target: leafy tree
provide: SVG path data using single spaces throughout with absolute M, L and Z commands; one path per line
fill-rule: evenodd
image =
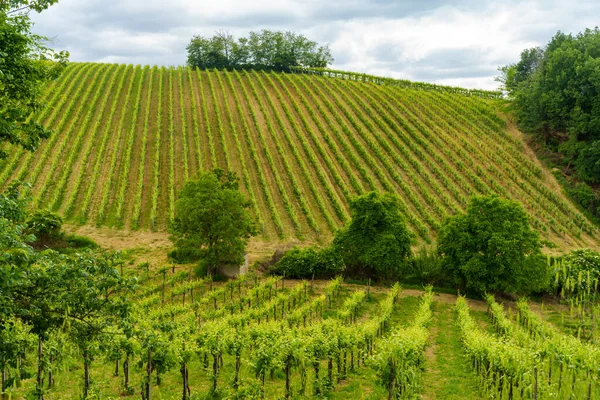
M 348 225 L 336 233 L 333 245 L 342 256 L 346 265 L 351 273 L 373 276 L 383 279 L 394 278 L 402 271 L 411 255 L 411 244 L 412 236 L 408 230 L 404 220 L 400 213 L 399 202 L 397 196 L 387 193 L 382 195 L 374 192 L 370 192 L 354 199 L 350 203 L 351 214 L 352 218 Z
M 559 32 L 543 48 L 539 47 L 524 50 L 518 63 L 508 65 L 500 68 L 501 75 L 498 79 L 513 101 L 512 106 L 520 127 L 530 133 L 554 155 L 553 159 L 562 166 L 569 178 L 567 190 L 577 201 L 581 192 L 577 187 L 578 180 L 593 185 L 600 184 L 600 29 L 587 29 L 576 36 Z M 579 203 L 593 214 L 600 217 L 600 210 L 594 202 Z M 600 192 L 597 187 L 594 196 L 596 200 L 600 198 Z
M 239 190 L 239 180 L 233 172 L 226 173 L 222 170 L 216 169 L 212 172 L 202 173 L 197 180 L 186 182 L 175 205 L 175 217 L 170 227 L 171 238 L 178 250 L 189 248 L 198 249 L 200 256 L 200 270 L 205 268 L 208 274 L 212 274 L 218 266 L 226 264 L 235 264 L 239 265 L 243 262 L 246 245 L 250 237 L 256 234 L 256 226 L 249 212 L 250 203 L 245 199 Z
M 527 293 L 544 289 L 548 287 L 550 276 L 545 260 L 541 257 L 539 235 L 530 227 L 527 215 L 519 203 L 493 195 L 491 196 L 476 196 L 472 198 L 466 213 L 457 215 L 448 219 L 440 229 L 438 241 L 438 252 L 443 258 L 443 266 L 449 275 L 464 287 L 478 292 L 495 291 Z
M 41 108 L 39 98 L 43 87 L 45 83 L 57 77 L 67 63 L 68 52 L 55 52 L 46 46 L 47 39 L 41 36 L 32 34 L 31 30 L 32 24 L 28 14 L 29 9 L 40 12 L 58 0 L 40 0 L 36 1 L 20 0 L 9 0 L 0 2 L 0 141 L 6 143 L 22 146 L 28 150 L 35 150 L 39 144 L 40 140 L 49 136 L 50 131 L 30 116 Z M 0 150 L 0 159 L 6 158 L 7 154 L 5 150 Z
M 263 30 L 259 32 L 252 31 L 247 38 L 236 39 L 226 31 L 218 31 L 213 37 L 207 38 L 200 36 L 194 36 L 187 47 L 188 55 L 188 65 L 199 68 L 206 69 L 216 68 L 221 69 L 269 69 L 279 71 L 289 71 L 290 67 L 297 66 L 315 67 L 324 68 L 331 64 L 333 60 L 328 45 L 322 46 L 300 34 L 288 31 L 277 31 Z

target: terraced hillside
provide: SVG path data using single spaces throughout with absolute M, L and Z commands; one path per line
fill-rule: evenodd
M 522 202 L 542 236 L 565 246 L 594 244 L 598 230 L 563 197 L 555 181 L 526 150 L 521 140 L 495 112 L 489 100 L 455 94 L 417 90 L 308 75 L 292 75 L 257 72 L 213 72 L 111 64 L 75 63 L 44 94 L 49 105 L 38 118 L 57 132 L 33 154 L 16 148 L 0 170 L 0 183 L 4 188 L 15 178 L 33 183 L 33 204 L 63 213 L 69 221 L 134 229 L 164 230 L 174 211 L 173 206 L 179 188 L 198 171 L 219 167 L 236 171 L 267 240 L 292 239 L 319 241 L 326 239 L 349 218 L 348 201 L 356 194 L 371 190 L 398 192 L 411 229 L 423 243 L 433 239 L 442 219 L 464 208 L 472 194 L 493 192 Z

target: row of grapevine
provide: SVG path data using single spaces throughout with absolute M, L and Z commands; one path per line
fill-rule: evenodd
M 432 316 L 431 306 L 433 301 L 432 287 L 428 287 L 422 298 L 421 303 L 409 327 L 396 330 L 378 344 L 378 350 L 370 363 L 371 368 L 375 369 L 382 385 L 388 390 L 388 399 L 405 398 L 412 398 L 418 395 L 421 386 L 420 377 L 424 359 L 424 350 L 427 344 L 429 334 L 427 328 Z
M 94 115 L 97 110 L 93 108 L 86 109 L 81 104 L 74 113 L 73 121 L 81 121 L 79 126 L 73 123 L 62 140 L 52 152 L 52 160 L 48 168 L 50 179 L 45 179 L 43 185 L 35 190 L 32 205 L 38 208 L 42 199 L 48 202 L 49 208 L 54 210 L 59 196 L 65 188 L 67 178 L 71 170 L 75 157 L 79 155 L 81 143 L 87 133 Z M 114 82 L 114 75 L 116 70 L 116 66 L 111 66 L 106 68 L 100 79 L 94 82 L 95 86 L 92 93 L 91 102 L 101 104 L 100 111 L 105 104 L 99 99 L 108 96 L 107 88 Z M 88 97 L 84 97 L 83 104 L 88 101 Z M 70 143 L 73 147 L 67 147 Z M 59 176 L 54 177 L 55 173 Z M 57 168 L 60 164 L 61 168 Z
M 102 188 L 100 191 L 101 197 L 98 208 L 96 220 L 97 224 L 103 223 L 108 213 L 109 201 L 111 191 L 110 188 L 115 184 L 115 175 L 119 159 L 118 157 L 121 152 L 125 152 L 128 150 L 115 147 L 112 153 L 109 164 L 109 169 L 103 182 Z M 134 86 L 139 89 L 141 81 L 141 68 L 134 68 L 131 75 L 134 75 L 130 79 L 124 101 L 124 104 L 130 104 Z M 124 143 L 128 143 L 128 138 L 123 135 L 125 132 L 125 121 L 127 114 L 127 108 L 123 106 L 116 130 L 116 134 L 115 143 L 121 143 L 121 138 L 123 137 Z
M 248 195 L 264 237 L 297 238 L 318 242 L 328 238 L 348 219 L 348 205 L 353 196 L 372 190 L 399 193 L 402 209 L 410 228 L 422 243 L 431 241 L 443 218 L 465 209 L 471 195 L 493 193 L 521 201 L 544 239 L 591 245 L 596 228 L 560 194 L 538 164 L 530 160 L 525 147 L 491 105 L 477 98 L 433 91 L 421 91 L 351 80 L 337 80 L 303 74 L 276 74 L 263 72 L 193 71 L 188 68 L 151 68 L 74 63 L 44 95 L 50 106 L 35 117 L 57 131 L 33 155 L 16 147 L 2 164 L 0 183 L 4 188 L 15 178 L 33 183 L 34 204 L 63 212 L 69 221 L 130 228 L 163 230 L 173 216 L 176 193 L 185 179 L 217 166 L 239 173 L 242 191 Z
M 225 106 L 227 117 L 229 121 L 229 125 L 236 145 L 237 155 L 241 165 L 242 171 L 242 175 L 246 189 L 256 217 L 259 226 L 263 227 L 263 233 L 265 235 L 264 224 L 252 184 L 252 179 L 248 170 L 241 143 L 229 102 L 225 101 Z M 220 91 L 226 96 L 226 91 L 221 74 L 217 74 Z M 226 77 L 229 84 L 231 79 L 228 74 Z
M 235 87 L 230 74 L 226 74 L 227 81 L 229 88 L 233 94 L 236 106 L 236 110 L 244 128 L 242 134 L 244 138 L 251 155 L 256 172 L 258 176 L 262 193 L 267 203 L 278 237 L 283 239 L 284 235 L 284 229 L 276 206 L 264 172 L 262 168 L 259 155 L 251 135 L 248 123 L 244 117 L 244 113 L 242 106 L 241 99 Z M 240 81 L 239 74 L 235 70 L 234 75 L 238 84 Z
M 59 209 L 59 205 L 63 204 L 64 213 L 68 216 L 76 200 L 83 177 L 85 173 L 85 168 L 89 162 L 92 153 L 92 149 L 99 150 L 93 146 L 105 138 L 101 135 L 105 132 L 101 124 L 111 120 L 114 107 L 109 109 L 108 104 L 111 93 L 115 93 L 114 89 L 116 84 L 117 90 L 125 75 L 126 65 L 120 65 L 113 74 L 101 101 L 101 105 L 88 138 L 84 145 L 83 156 L 78 167 L 75 165 L 67 171 L 73 170 L 77 174 L 74 178 L 70 175 L 64 174 L 62 180 L 58 185 L 59 193 L 54 195 L 54 199 L 50 207 L 53 210 Z M 66 193 L 70 196 L 62 203 L 61 197 Z
M 51 85 L 48 91 L 44 91 L 44 95 L 42 100 L 55 106 L 46 106 L 37 118 L 38 122 L 43 123 L 47 126 L 52 126 L 56 117 L 68 99 L 73 95 L 76 85 L 81 83 L 82 79 L 85 75 L 86 70 L 90 68 L 91 64 L 84 64 L 82 63 L 73 68 L 69 68 L 65 73 L 65 79 L 61 80 L 59 84 Z M 33 154 L 26 152 L 23 147 L 11 148 L 9 157 L 2 165 L 2 171 L 0 171 L 0 183 L 6 184 L 11 173 L 14 173 L 20 166 L 20 171 L 24 172 L 28 171 L 30 164 L 34 159 Z M 17 180 L 23 177 L 22 173 L 17 173 Z M 52 137 L 47 141 L 52 141 L 57 139 Z
M 90 181 L 88 181 L 80 208 L 78 221 L 82 223 L 86 223 L 90 210 L 90 206 L 93 193 L 96 186 L 97 179 L 101 174 L 102 165 L 105 160 L 104 155 L 108 141 L 109 143 L 111 123 L 106 123 L 101 134 L 100 148 L 96 149 L 95 159 L 90 177 Z M 116 90 L 116 97 L 121 94 L 126 81 L 126 77 L 130 74 L 133 66 L 127 65 L 122 73 L 122 74 Z M 112 103 L 107 120 L 112 122 L 118 108 L 118 101 L 114 100 Z M 67 216 L 73 213 L 74 200 L 69 207 L 69 205 L 65 208 Z
M 288 216 L 297 234 L 301 237 L 303 236 L 301 225 L 299 220 L 279 172 L 280 170 L 276 165 L 273 157 L 269 148 L 262 128 L 255 112 L 250 107 L 250 112 L 255 130 L 259 140 L 262 150 L 262 154 L 267 161 L 276 183 L 279 193 Z M 235 72 L 236 75 L 240 81 L 240 86 L 242 90 L 243 97 L 247 103 L 251 103 L 252 99 L 256 100 L 259 105 L 261 112 L 266 116 L 264 104 L 258 96 L 256 92 L 256 88 L 252 81 L 248 78 L 248 72 L 244 70 L 244 79 L 240 78 L 236 70 Z M 269 119 L 265 116 L 265 121 L 268 131 L 272 133 L 272 128 Z M 250 90 L 253 96 L 251 99 L 246 85 L 250 86 Z
M 332 206 L 339 221 L 345 221 L 347 217 L 347 213 L 339 199 L 335 189 L 324 171 L 323 165 L 318 159 L 312 148 L 308 143 L 305 133 L 301 131 L 296 120 L 286 103 L 286 99 L 274 82 L 270 75 L 263 73 L 257 79 L 264 79 L 268 82 L 268 86 L 263 83 L 264 88 L 272 88 L 281 107 L 294 132 L 296 140 L 300 140 L 301 145 L 308 157 L 309 165 L 312 165 L 321 185 L 324 189 L 328 199 Z M 271 98 L 271 95 L 266 97 L 273 111 L 281 130 L 285 133 L 286 138 L 290 144 L 291 150 L 303 170 L 305 176 L 310 176 L 309 170 L 304 162 L 304 157 L 300 155 L 296 141 L 289 135 L 282 118 L 277 111 L 276 105 Z M 308 181 L 310 189 L 317 201 L 318 206 L 330 225 L 333 223 L 333 229 L 337 229 L 337 225 L 333 220 L 312 178 L 309 178 Z M 306 127 L 308 124 L 302 124 Z
M 331 229 L 335 229 L 337 225 L 330 214 L 326 207 L 307 167 L 303 157 L 299 152 L 298 148 L 290 134 L 277 110 L 276 106 L 269 95 L 264 83 L 255 72 L 254 76 L 257 80 L 264 93 L 270 108 L 277 122 L 280 129 L 283 133 L 288 147 L 292 153 L 295 161 L 299 166 L 302 172 L 303 177 L 303 181 L 307 183 L 320 211 Z M 295 179 L 292 182 L 293 190 L 299 200 L 302 210 L 307 219 L 309 224 L 315 231 L 319 231 L 319 228 L 312 213 L 311 208 L 305 199 L 304 192 Z M 267 117 L 266 123 L 276 145 L 278 153 L 283 154 L 285 150 L 276 135 L 275 130 Z M 293 169 L 290 165 L 286 157 L 282 157 L 284 165 L 288 174 L 293 174 Z M 289 120 L 295 130 L 297 129 L 294 120 Z M 290 112 L 285 107 L 283 111 Z

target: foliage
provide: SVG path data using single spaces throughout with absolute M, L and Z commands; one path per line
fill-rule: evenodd
M 38 241 L 46 241 L 59 238 L 62 236 L 62 226 L 63 220 L 58 214 L 45 210 L 37 210 L 29 216 L 26 223 L 28 232 L 34 235 Z
M 330 247 L 321 249 L 313 247 L 303 249 L 297 248 L 287 251 L 278 263 L 271 267 L 271 272 L 276 274 L 283 275 L 287 278 L 305 279 L 314 277 L 320 279 L 333 277 L 343 272 L 345 268 L 343 259 L 336 249 Z
M 234 172 L 226 173 L 222 170 L 216 169 L 212 172 L 200 174 L 198 180 L 186 182 L 175 205 L 175 217 L 170 227 L 171 239 L 178 249 L 193 248 L 201 250 L 201 261 L 207 265 L 207 274 L 212 274 L 216 267 L 225 264 L 235 264 L 240 265 L 244 259 L 245 248 L 249 238 L 256 233 L 255 225 L 247 209 L 251 206 L 243 197 L 238 188 L 238 179 Z
M 291 67 L 297 66 L 312 67 L 327 67 L 333 60 L 328 45 L 320 46 L 315 42 L 308 39 L 303 35 L 288 31 L 277 31 L 263 30 L 259 32 L 252 31 L 247 38 L 241 38 L 236 41 L 232 35 L 225 31 L 220 31 L 210 38 L 195 35 L 187 47 L 188 55 L 188 66 L 204 69 L 267 69 L 279 71 L 290 71 Z
M 400 213 L 399 198 L 389 193 L 381 194 L 371 192 L 353 199 L 350 203 L 351 214 L 352 218 L 348 225 L 336 233 L 333 243 L 334 249 L 341 254 L 351 274 L 373 276 L 379 279 L 393 279 L 402 273 L 411 254 L 411 236 Z
M 574 250 L 567 254 L 563 259 L 564 264 L 574 273 L 577 273 L 581 271 L 590 271 L 596 275 L 600 275 L 600 253 L 586 248 L 587 249 L 580 249 Z
M 421 247 L 415 255 L 410 259 L 410 270 L 409 274 L 406 278 L 410 279 L 412 278 L 416 279 L 419 283 L 428 284 L 439 286 L 447 283 L 448 278 L 444 272 L 441 258 L 435 249 L 430 249 L 426 247 Z
M 443 264 L 446 272 L 464 286 L 476 292 L 495 291 L 516 292 L 527 293 L 544 289 L 548 287 L 550 277 L 547 265 L 540 255 L 540 246 L 538 234 L 530 228 L 528 217 L 519 203 L 493 195 L 491 196 L 476 196 L 472 198 L 465 214 L 461 213 L 448 219 L 441 228 L 438 241 L 438 253 L 444 257 Z
M 0 3 L 0 142 L 23 146 L 26 149 L 32 151 L 38 147 L 40 140 L 49 136 L 50 131 L 30 116 L 41 108 L 40 98 L 44 84 L 56 78 L 60 73 L 66 64 L 68 53 L 64 52 L 57 53 L 45 46 L 46 38 L 36 35 L 31 32 L 32 23 L 27 13 L 20 10 L 31 8 L 39 12 L 57 1 L 55 0 L 25 1 L 17 0 L 12 0 Z M 7 152 L 3 148 L 0 152 L 0 159 L 7 158 Z
M 552 151 L 558 153 L 565 170 L 580 180 L 589 184 L 596 184 L 600 183 L 600 30 L 596 28 L 586 30 L 575 36 L 559 32 L 552 38 L 544 48 L 534 48 L 524 50 L 518 63 L 505 66 L 500 69 L 502 74 L 499 79 L 514 100 L 513 107 L 519 123 L 522 128 L 532 133 Z M 582 202 L 583 206 L 598 217 L 598 208 L 592 208 Z
M 275 238 L 319 243 L 327 239 L 350 218 L 349 201 L 354 196 L 375 189 L 399 194 L 401 211 L 419 246 L 432 244 L 443 218 L 465 208 L 471 194 L 494 193 L 521 201 L 531 217 L 532 226 L 546 239 L 588 240 L 598 229 L 544 180 L 543 170 L 524 153 L 520 141 L 509 134 L 495 107 L 479 97 L 436 91 L 408 89 L 310 75 L 193 70 L 175 69 L 157 69 L 152 77 L 151 70 L 139 66 L 115 67 L 107 64 L 73 63 L 44 95 L 49 106 L 37 118 L 60 134 L 54 135 L 33 155 L 18 147 L 0 169 L 0 183 L 6 188 L 13 179 L 27 180 L 44 191 L 35 192 L 36 207 L 65 211 L 64 218 L 71 223 L 134 228 L 164 230 L 170 220 L 175 192 L 162 186 L 163 178 L 178 191 L 185 182 L 186 161 L 189 177 L 218 165 L 238 173 L 241 189 L 251 203 L 262 237 L 268 241 Z M 148 123 L 145 170 L 151 174 L 139 198 L 139 166 L 146 119 Z M 188 156 L 177 160 L 184 131 L 188 137 Z M 182 105 L 178 90 L 181 86 L 192 95 Z M 99 124 L 114 127 L 115 136 L 110 129 L 91 129 Z M 64 172 L 49 174 L 64 163 Z M 72 185 L 57 185 L 72 176 Z M 149 128 L 164 125 L 166 132 Z M 596 206 L 599 200 L 587 196 Z M 137 180 L 130 174 L 133 167 Z
M 100 246 L 92 239 L 88 237 L 70 234 L 64 237 L 69 247 L 76 248 L 84 248 L 95 249 Z

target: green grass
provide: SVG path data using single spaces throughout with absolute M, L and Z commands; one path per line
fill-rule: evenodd
M 471 373 L 469 364 L 464 357 L 459 332 L 456 328 L 454 312 L 452 305 L 434 301 L 433 309 L 434 313 L 430 337 L 432 348 L 428 350 L 423 378 L 424 390 L 423 399 L 446 399 L 450 400 L 469 399 L 478 399 L 476 376 Z

